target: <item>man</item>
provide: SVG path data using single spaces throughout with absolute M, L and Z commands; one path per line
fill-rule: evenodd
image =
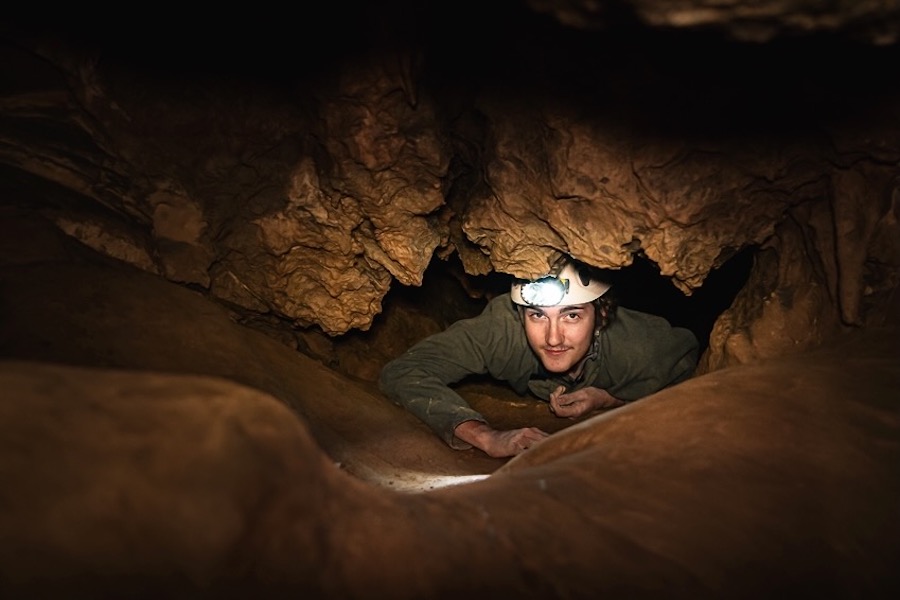
M 514 280 L 510 291 L 493 298 L 479 316 L 454 323 L 444 331 L 424 339 L 382 368 L 379 385 L 388 398 L 415 414 L 452 448 L 467 449 L 473 446 L 493 457 L 515 456 L 549 436 L 535 426 L 509 430 L 494 429 L 449 386 L 470 375 L 487 374 L 510 385 L 519 394 L 531 393 L 549 403 L 549 409 L 558 417 L 579 417 L 597 409 L 613 408 L 641 398 L 691 376 L 698 361 L 698 340 L 688 329 L 673 327 L 663 318 L 619 307 L 604 296 L 611 286 L 598 278 L 595 269 L 568 259 L 537 280 Z

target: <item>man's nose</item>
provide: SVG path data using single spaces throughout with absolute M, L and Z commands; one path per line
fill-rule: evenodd
M 549 323 L 546 336 L 546 341 L 549 346 L 556 346 L 562 344 L 562 336 L 561 329 L 557 323 L 553 320 L 550 320 Z

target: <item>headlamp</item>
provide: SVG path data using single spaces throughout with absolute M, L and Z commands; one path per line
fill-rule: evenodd
M 578 305 L 594 301 L 606 293 L 611 285 L 599 279 L 587 266 L 571 261 L 559 268 L 555 267 L 550 271 L 534 280 L 515 279 L 510 286 L 510 299 L 517 305 L 538 307 L 568 305 Z
M 525 284 L 521 287 L 521 296 L 523 301 L 529 305 L 534 306 L 554 306 L 559 304 L 565 296 L 569 288 L 569 280 L 552 276 L 545 276 Z

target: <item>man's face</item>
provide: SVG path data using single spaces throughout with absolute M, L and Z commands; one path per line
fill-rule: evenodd
M 595 323 L 595 307 L 593 303 L 575 305 L 546 307 L 525 307 L 523 317 L 526 336 L 529 344 L 549 372 L 562 374 L 572 370 L 587 353 L 592 343 Z

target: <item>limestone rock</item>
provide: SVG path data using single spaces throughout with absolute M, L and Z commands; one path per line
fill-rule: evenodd
M 509 462 L 447 447 L 410 415 L 371 390 L 228 318 L 217 304 L 162 278 L 118 264 L 88 265 L 62 256 L 3 266 L 0 357 L 0 592 L 4 598 L 191 597 L 452 598 L 490 593 L 528 598 L 607 596 L 749 598 L 790 592 L 827 598 L 854 596 L 891 597 L 900 590 L 895 558 L 900 550 L 898 455 L 900 420 L 894 396 L 900 380 L 897 328 L 871 326 L 814 351 L 717 370 L 624 407 L 574 422 L 539 413 L 543 403 L 489 389 L 466 395 L 489 406 L 501 423 L 557 421 L 553 436 Z
M 829 292 L 807 296 L 824 330 L 807 335 L 789 331 L 760 306 L 735 311 L 762 322 L 723 323 L 719 330 L 784 331 L 771 350 L 826 337 L 834 321 L 856 327 L 884 316 L 898 281 L 897 216 L 898 88 L 891 78 L 874 75 L 894 64 L 890 40 L 898 9 L 877 3 L 835 4 L 777 1 L 758 4 L 636 1 L 626 3 L 635 20 L 602 3 L 534 2 L 469 19 L 467 4 L 451 16 L 461 38 L 484 27 L 512 35 L 461 45 L 431 27 L 450 18 L 392 0 L 360 10 L 373 21 L 357 30 L 347 18 L 338 23 L 362 37 L 326 56 L 297 55 L 280 28 L 269 23 L 241 55 L 210 31 L 209 50 L 198 57 L 178 52 L 194 39 L 174 30 L 167 52 L 152 53 L 141 36 L 91 35 L 95 29 L 5 27 L 3 53 L 10 83 L 3 96 L 2 158 L 10 191 L 25 181 L 46 187 L 24 201 L 55 211 L 61 230 L 108 255 L 192 288 L 207 290 L 249 322 L 268 322 L 336 337 L 370 328 L 392 286 L 419 286 L 430 263 L 457 253 L 468 275 L 538 276 L 562 252 L 607 269 L 624 270 L 638 257 L 649 260 L 684 296 L 693 294 L 733 255 L 749 249 L 784 248 L 807 265 L 783 271 L 772 294 L 787 299 L 806 282 L 783 277 L 812 272 Z M 804 216 L 805 252 L 794 252 L 795 241 L 777 239 L 787 222 Z M 759 347 L 750 352 L 709 357 L 710 365 L 766 353 Z M 311 12 L 309 24 L 334 25 L 321 14 Z M 554 13 L 559 21 L 536 19 L 531 11 Z M 702 29 L 724 32 L 726 40 L 700 34 Z M 733 40 L 772 40 L 772 47 Z M 830 37 L 796 37 L 805 32 L 827 33 Z M 228 65 L 209 64 L 217 52 Z M 592 27 L 593 18 L 616 27 Z

